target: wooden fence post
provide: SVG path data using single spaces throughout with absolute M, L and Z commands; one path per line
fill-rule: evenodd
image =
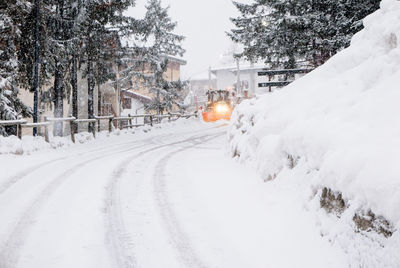
M 93 128 L 92 129 L 93 137 L 96 138 L 96 122 L 93 122 Z
M 130 114 L 128 114 L 129 120 L 128 118 L 129 128 L 133 129 L 131 128 L 133 128 L 133 124 L 132 119 Z
M 109 124 L 108 129 L 109 127 L 109 133 L 111 133 L 113 128 L 113 118 L 110 118 L 109 120 Z
M 74 144 L 75 142 L 75 131 L 74 124 L 75 124 L 73 120 L 72 120 L 68 123 L 70 123 L 70 127 L 71 139 Z
M 150 115 L 150 126 L 153 127 L 153 117 L 154 116 Z
M 171 122 L 171 112 L 168 112 L 168 122 Z
M 101 124 L 100 120 L 101 119 L 97 120 L 98 128 L 98 132 L 101 132 Z
M 21 124 L 18 124 L 17 127 L 17 135 L 19 139 L 22 139 L 22 129 Z

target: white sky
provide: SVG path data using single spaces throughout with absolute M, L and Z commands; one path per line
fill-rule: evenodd
M 218 65 L 222 54 L 229 49 L 231 42 L 225 33 L 234 27 L 229 18 L 237 15 L 236 9 L 230 0 L 161 0 L 164 6 L 170 5 L 169 15 L 173 20 L 178 22 L 176 33 L 186 36 L 183 46 L 186 50 L 184 58 L 188 63 L 182 70 L 182 78 L 187 79 L 194 75 L 207 71 L 209 66 L 214 66 Z M 144 17 L 146 0 L 136 0 L 136 7 L 129 11 L 128 14 L 138 18 Z M 240 2 L 250 2 L 250 0 L 243 0 Z

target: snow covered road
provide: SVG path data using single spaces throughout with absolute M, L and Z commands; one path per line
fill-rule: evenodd
M 227 125 L 222 123 L 208 125 L 197 123 L 183 127 L 104 139 L 58 151 L 49 151 L 21 156 L 0 155 L 1 170 L 0 177 L 0 267 L 58 267 L 97 267 L 255 267 L 347 267 L 344 253 L 321 238 L 316 224 L 305 208 L 293 198 L 285 198 L 285 189 L 279 189 L 272 183 L 263 183 L 255 172 L 235 162 L 225 154 Z

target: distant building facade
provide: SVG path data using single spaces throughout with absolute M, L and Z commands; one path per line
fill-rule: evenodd
M 216 89 L 217 87 L 217 81 L 215 75 L 212 74 L 208 72 L 204 72 L 196 75 L 190 78 L 189 83 L 190 94 L 188 96 L 189 99 L 185 100 L 188 105 L 197 106 L 196 108 L 203 106 L 206 104 L 207 100 L 206 92 L 211 89 Z

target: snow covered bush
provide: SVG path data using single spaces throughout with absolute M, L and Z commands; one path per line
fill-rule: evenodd
M 340 228 L 332 228 L 337 223 L 331 223 L 328 233 L 322 232 L 352 255 L 352 259 L 357 267 L 394 267 L 400 264 L 400 236 L 397 231 L 400 227 L 400 166 L 399 162 L 400 136 L 400 126 L 398 116 L 400 112 L 400 91 L 398 86 L 400 82 L 400 2 L 393 0 L 383 0 L 380 9 L 364 20 L 365 29 L 354 36 L 350 47 L 339 53 L 318 69 L 281 90 L 243 103 L 234 112 L 229 133 L 230 147 L 233 156 L 256 167 L 265 180 L 284 180 L 289 177 L 306 186 L 314 196 L 314 201 L 321 199 L 324 188 L 341 195 L 346 203 L 343 213 L 339 213 L 335 219 L 352 226 L 356 231 L 362 233 L 360 243 L 347 241 L 346 235 L 355 235 Z M 383 241 L 380 234 L 372 234 L 372 228 L 360 229 L 357 223 L 363 222 L 356 215 L 364 215 L 359 217 L 387 219 L 394 234 Z M 374 249 L 374 254 L 359 245 L 367 245 Z M 369 237 L 366 241 L 363 237 Z

